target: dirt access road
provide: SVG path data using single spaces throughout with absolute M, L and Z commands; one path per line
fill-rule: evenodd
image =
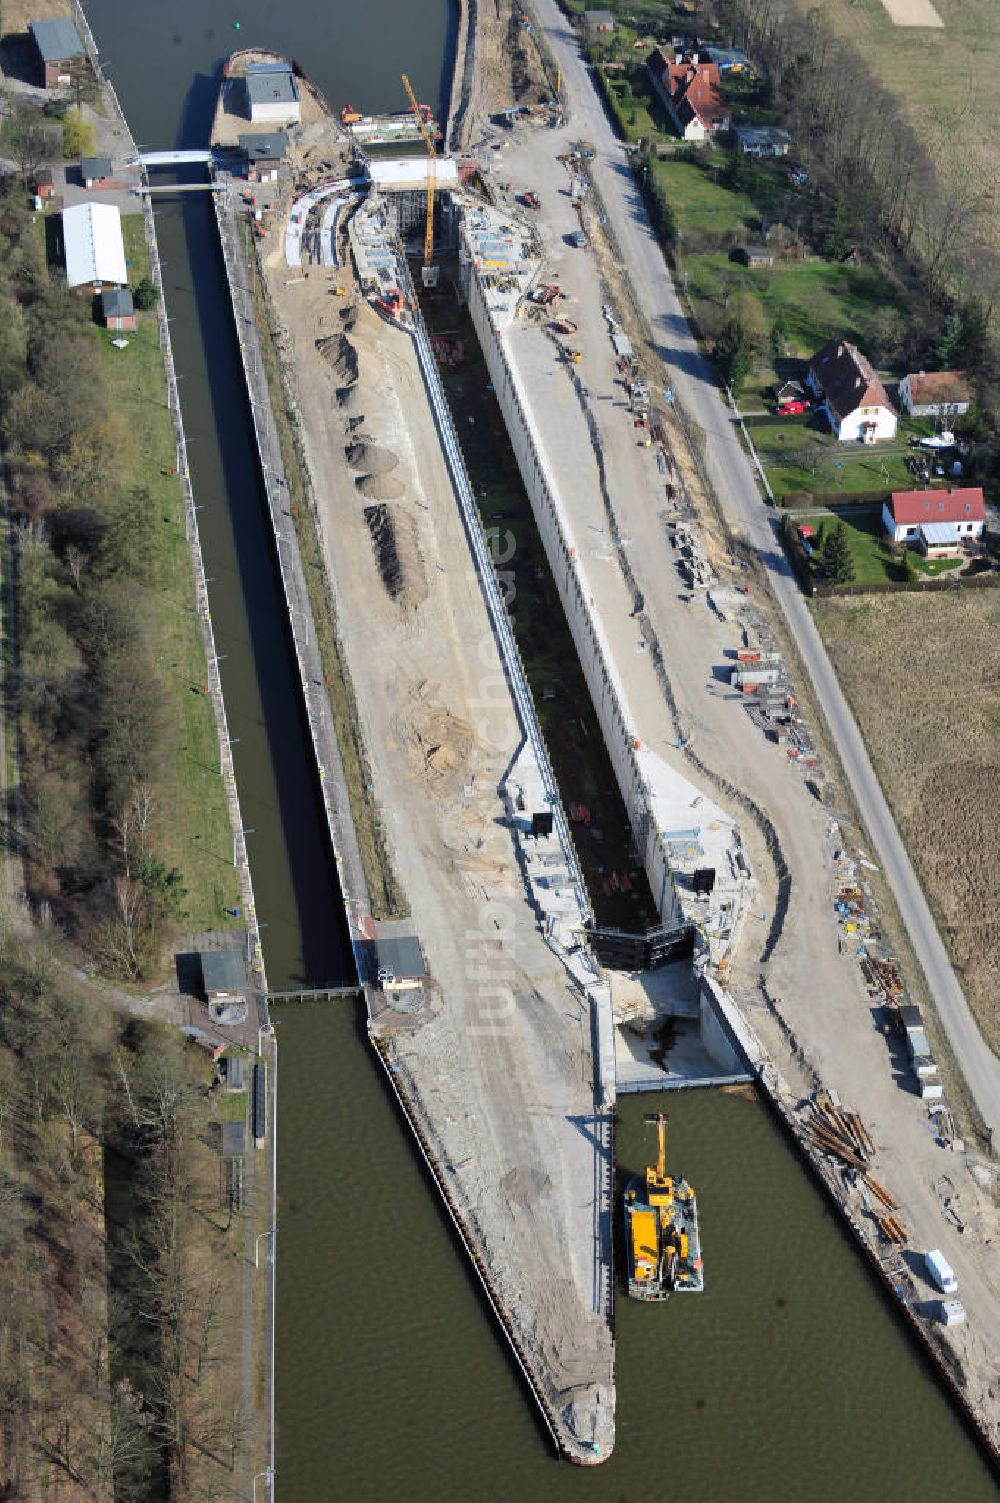
M 951 1046 L 973 1100 L 995 1142 L 1000 1142 L 1000 1063 L 984 1041 L 959 984 L 855 722 L 806 603 L 780 546 L 776 519 L 761 502 L 750 463 L 724 405 L 710 365 L 699 352 L 635 184 L 625 150 L 615 136 L 579 52 L 576 36 L 554 0 L 534 0 L 535 12 L 562 70 L 564 98 L 571 113 L 573 135 L 591 141 L 596 155 L 590 166 L 630 275 L 636 297 L 685 412 L 702 433 L 707 471 L 733 535 L 744 540 L 757 554 L 767 572 L 770 588 L 786 619 L 804 663 L 859 810 L 886 875 Z
M 571 145 L 573 125 L 565 132 L 521 126 L 507 135 L 494 175 L 509 184 L 505 205 L 537 230 L 545 253 L 541 279 L 563 289 L 556 313 L 579 326 L 561 341 L 583 356 L 575 367 L 559 356 L 559 341 L 544 329 L 553 314 L 526 306 L 505 337 L 509 358 L 530 394 L 532 417 L 587 575 L 592 600 L 627 696 L 640 707 L 644 743 L 675 765 L 738 820 L 753 868 L 758 894 L 727 981 L 746 1007 L 769 1053 L 800 1095 L 813 1091 L 817 1078 L 861 1112 L 876 1144 L 874 1171 L 897 1195 L 913 1247 L 941 1246 L 959 1274 L 970 1323 L 950 1340 L 968 1373 L 970 1393 L 988 1414 L 998 1374 L 991 1354 L 1000 1351 L 1000 1279 L 992 1246 L 1000 1227 L 988 1168 L 943 1150 L 930 1132 L 924 1104 L 903 1084 L 900 1063 L 880 1030 L 855 957 L 836 920 L 832 899 L 846 878 L 834 855 L 844 844 L 844 832 L 807 788 L 807 772 L 751 723 L 742 696 L 725 681 L 745 625 L 758 630 L 763 612 L 740 588 L 748 578 L 710 538 L 703 540 L 722 579 L 710 593 L 685 587 L 668 530 L 673 511 L 654 453 L 638 441 L 602 307 L 610 295 L 600 254 L 569 247 L 567 237 L 578 227 L 565 166 L 557 160 Z M 612 513 L 643 604 L 643 630 L 653 632 L 663 654 L 672 707 L 651 671 L 650 652 L 638 650 L 640 634 L 601 502 L 598 468 L 580 410 L 583 403 L 598 428 Z M 734 786 L 771 820 L 790 879 L 784 922 L 771 937 L 780 875 L 758 819 L 730 790 Z M 541 197 L 541 211 L 533 215 L 515 202 L 529 188 Z

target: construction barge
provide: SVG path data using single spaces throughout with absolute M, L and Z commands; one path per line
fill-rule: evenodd
M 704 1273 L 695 1192 L 683 1176 L 666 1173 L 666 1113 L 648 1113 L 643 1120 L 658 1127 L 658 1155 L 656 1164 L 648 1166 L 644 1176 L 634 1176 L 624 1188 L 625 1245 L 628 1264 L 628 1294 L 634 1299 L 650 1302 L 663 1302 L 673 1293 L 704 1291 Z

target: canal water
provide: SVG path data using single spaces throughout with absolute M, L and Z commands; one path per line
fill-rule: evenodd
M 607 1465 L 587 1471 L 555 1461 L 509 1358 L 403 1131 L 384 1127 L 392 1113 L 376 1061 L 349 1008 L 319 1004 L 287 1011 L 280 1023 L 282 1128 L 278 1364 L 278 1498 L 284 1503 L 338 1499 L 375 1503 L 394 1496 L 410 1503 L 572 1503 L 761 1503 L 948 1500 L 976 1503 L 997 1497 L 986 1467 L 833 1216 L 766 1110 L 755 1099 L 706 1092 L 623 1098 L 617 1148 L 622 1177 L 644 1167 L 651 1145 L 641 1114 L 664 1107 L 670 1113 L 669 1160 L 697 1186 L 704 1247 L 707 1291 L 653 1308 L 618 1298 L 618 1446 Z
M 691 1503 L 782 1503 L 790 1499 L 977 1500 L 996 1497 L 993 1484 L 958 1421 L 764 1109 L 755 1100 L 698 1093 L 671 1099 L 671 1160 L 698 1185 L 704 1228 L 708 1287 L 704 1296 L 653 1310 L 618 1302 L 618 1448 L 608 1466 L 589 1472 L 557 1464 L 398 1119 L 351 1003 L 304 1006 L 280 1015 L 281 1119 L 277 1348 L 278 1498 L 284 1503 L 402 1498 L 419 1503 L 570 1500 L 647 1503 L 677 1494 Z M 335 878 L 320 830 L 315 784 L 304 741 L 210 208 L 197 194 L 157 210 L 165 281 L 217 636 L 251 856 L 269 978 L 274 987 L 338 980 L 349 968 Z M 448 0 L 372 0 L 363 7 L 336 0 L 255 0 L 223 9 L 216 1 L 89 0 L 88 13 L 137 140 L 148 147 L 204 144 L 224 56 L 238 45 L 263 45 L 297 57 L 334 101 L 373 110 L 401 108 L 399 73 L 407 71 L 422 99 L 441 99 L 455 24 Z M 659 1103 L 633 1098 L 623 1103 L 618 1156 L 624 1174 L 646 1162 L 641 1113 Z

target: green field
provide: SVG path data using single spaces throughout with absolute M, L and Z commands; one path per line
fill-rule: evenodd
M 220 776 L 218 742 L 210 698 L 202 691 L 206 674 L 204 650 L 196 611 L 192 567 L 185 531 L 181 488 L 171 471 L 176 462 L 172 422 L 166 404 L 165 379 L 155 311 L 139 315 L 139 329 L 126 335 L 127 348 L 116 349 L 111 341 L 118 336 L 102 328 L 99 333 L 111 402 L 127 419 L 133 435 L 138 467 L 134 485 L 147 489 L 155 504 L 155 525 L 146 531 L 156 552 L 155 591 L 158 618 L 156 632 L 161 670 L 172 695 L 171 721 L 178 729 L 161 779 L 157 842 L 166 865 L 179 867 L 184 878 L 186 922 L 192 929 L 217 929 L 236 922 L 226 913 L 240 902 L 239 886 L 232 862 L 232 834 Z M 131 286 L 135 286 L 149 271 L 141 213 L 121 218 Z
M 751 232 L 756 231 L 759 225 L 759 216 L 750 198 L 745 194 L 731 190 L 715 180 L 711 171 L 698 163 L 680 159 L 655 160 L 651 168 L 654 180 L 665 192 L 671 204 L 682 237 L 699 232 L 724 234 L 742 227 Z M 736 273 L 744 270 L 723 257 Z M 747 272 L 749 278 L 760 275 Z
M 775 457 L 792 456 L 802 452 L 821 453 L 831 449 L 836 443 L 823 416 L 807 413 L 800 416 L 781 417 L 777 416 L 751 416 L 746 419 L 747 428 L 751 432 L 755 446 L 766 462 Z

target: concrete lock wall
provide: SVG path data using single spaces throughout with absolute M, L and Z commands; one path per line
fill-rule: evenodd
M 746 1061 L 734 1046 L 730 1035 L 720 1018 L 716 993 L 703 982 L 699 994 L 699 1017 L 701 1042 L 706 1050 L 716 1062 L 728 1072 L 736 1073 L 745 1069 Z
M 664 924 L 683 919 L 667 854 L 649 808 L 648 791 L 636 754 L 636 732 L 626 721 L 614 675 L 606 657 L 578 574 L 573 552 L 565 540 L 554 499 L 529 428 L 517 382 L 507 362 L 499 332 L 495 328 L 476 277 L 468 265 L 464 269 L 469 307 L 560 597 L 639 850 L 643 852 L 646 872 Z

